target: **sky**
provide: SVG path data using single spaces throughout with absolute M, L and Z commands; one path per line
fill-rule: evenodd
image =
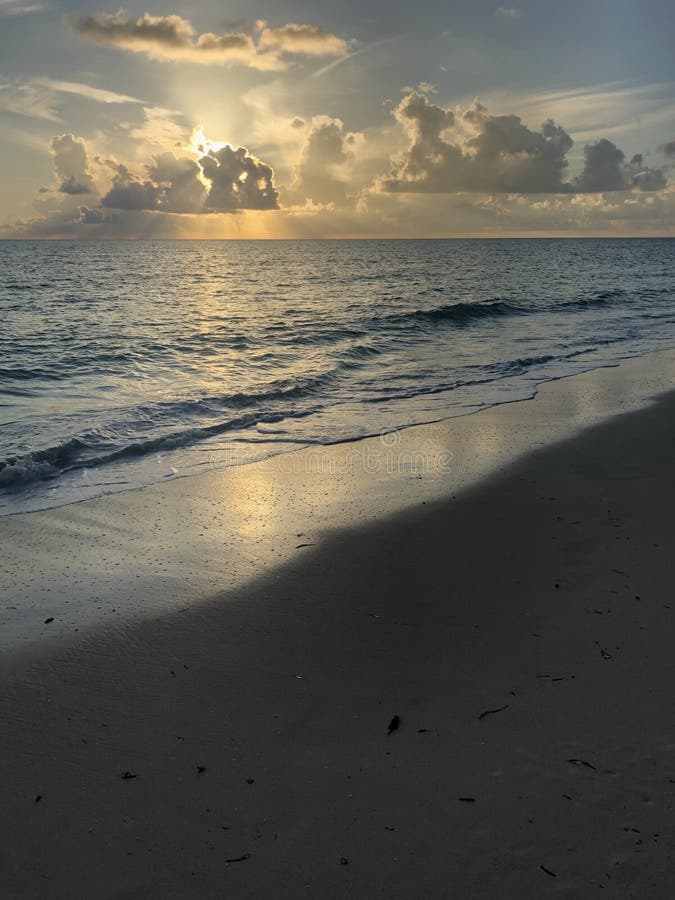
M 0 0 L 0 237 L 67 238 L 315 238 L 576 235 L 675 235 L 675 7 L 671 0 L 505 0 L 454 0 L 402 3 L 389 0 L 274 0 L 131 3 L 125 6 L 55 0 Z

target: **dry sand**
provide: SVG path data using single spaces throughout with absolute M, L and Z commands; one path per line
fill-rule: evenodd
M 293 532 L 282 564 L 265 564 L 267 571 L 201 603 L 169 608 L 154 603 L 144 614 L 5 655 L 2 666 L 2 896 L 9 898 L 452 898 L 670 898 L 675 896 L 673 799 L 675 792 L 675 592 L 673 588 L 675 393 L 643 409 L 615 416 L 556 443 L 540 447 L 442 499 L 415 500 L 410 487 L 405 509 L 370 522 L 340 526 L 307 540 Z M 29 518 L 18 517 L 13 538 L 29 532 Z

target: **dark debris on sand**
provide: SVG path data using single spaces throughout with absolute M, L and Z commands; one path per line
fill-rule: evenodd
M 482 720 L 489 716 L 496 714 L 509 708 L 508 704 L 498 708 L 485 710 L 485 711 L 481 713 L 478 717 L 479 720 Z
M 395 731 L 398 730 L 401 724 L 401 720 L 398 715 L 394 715 L 389 724 L 387 730 L 387 734 L 391 734 Z

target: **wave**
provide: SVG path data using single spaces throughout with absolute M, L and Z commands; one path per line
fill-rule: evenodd
M 524 314 L 528 311 L 521 306 L 499 298 L 489 300 L 477 301 L 472 303 L 462 302 L 429 309 L 418 309 L 413 311 L 394 313 L 380 318 L 380 321 L 404 325 L 417 322 L 451 322 L 459 326 L 490 318 Z
M 622 289 L 604 290 L 585 296 L 547 301 L 540 298 L 516 301 L 506 298 L 498 297 L 470 302 L 459 302 L 431 308 L 400 312 L 378 317 L 375 321 L 398 325 L 404 325 L 418 323 L 448 323 L 461 326 L 492 318 L 529 315 L 536 313 L 599 307 L 629 301 L 643 301 L 658 298 L 663 295 L 674 296 L 671 287 L 663 288 L 645 289 L 638 292 Z
M 174 421 L 191 416 L 200 416 L 217 413 L 231 409 L 255 408 L 259 404 L 283 400 L 299 399 L 316 393 L 327 386 L 339 369 L 334 367 L 314 376 L 296 380 L 284 379 L 273 382 L 257 390 L 218 395 L 209 395 L 198 398 L 183 398 L 139 405 L 133 410 L 146 419 L 167 419 Z M 264 415 L 265 410 L 258 410 Z
M 102 426 L 86 431 L 48 448 L 11 455 L 0 461 L 0 487 L 12 489 L 37 481 L 49 480 L 76 470 L 94 469 L 108 464 L 187 447 L 221 434 L 243 430 L 252 432 L 259 423 L 272 424 L 291 418 L 295 419 L 313 416 L 325 406 L 325 400 L 300 406 L 288 402 L 318 396 L 335 374 L 381 352 L 377 346 L 362 342 L 350 348 L 336 368 L 311 377 L 295 381 L 280 380 L 255 391 L 162 401 L 108 411 L 119 416 L 115 426 Z M 614 343 L 612 339 L 596 339 L 593 344 L 570 352 L 514 358 L 487 366 L 466 367 L 466 377 L 409 390 L 392 389 L 361 400 L 366 404 L 374 404 L 460 390 L 523 374 L 536 367 L 568 360 L 578 356 L 592 354 L 601 344 Z M 162 426 L 165 422 L 164 433 L 135 440 L 134 430 L 144 429 L 149 424 L 158 431 Z M 235 413 L 222 419 L 225 412 Z
M 598 350 L 600 345 L 609 344 L 615 341 L 601 341 L 594 342 L 599 346 L 590 346 L 566 353 L 558 354 L 546 354 L 537 356 L 517 358 L 495 364 L 489 367 L 479 366 L 467 366 L 465 372 L 476 370 L 484 373 L 484 377 L 473 377 L 441 383 L 434 386 L 418 390 L 400 391 L 393 390 L 384 394 L 366 399 L 362 402 L 375 404 L 395 400 L 408 400 L 427 395 L 434 395 L 497 382 L 501 381 L 507 378 L 524 374 L 530 369 L 551 363 L 564 362 L 583 355 L 589 355 Z
M 82 451 L 85 445 L 82 441 L 76 438 L 72 438 L 64 442 L 52 447 L 27 453 L 10 456 L 0 462 L 0 486 L 11 486 L 37 480 L 41 480 L 58 476 L 75 456 Z
M 294 333 L 290 332 L 285 336 L 276 339 L 277 342 L 284 346 L 299 346 L 303 345 L 318 346 L 346 341 L 352 339 L 357 339 L 362 338 L 368 334 L 361 328 L 335 327 L 328 328 L 324 326 L 320 331 L 315 330 L 306 332 L 300 331 Z
M 9 488 L 23 486 L 31 482 L 46 480 L 59 477 L 70 472 L 101 467 L 118 461 L 131 460 L 155 453 L 183 448 L 224 433 L 253 427 L 261 423 L 272 424 L 288 418 L 299 418 L 310 416 L 316 412 L 316 408 L 299 411 L 289 410 L 261 413 L 253 412 L 216 423 L 178 430 L 152 438 L 135 441 L 98 455 L 91 455 L 96 448 L 78 436 L 49 448 L 12 456 L 0 461 L 0 487 Z
M 317 412 L 317 404 L 301 409 L 289 406 L 287 402 L 307 398 L 320 392 L 339 369 L 334 368 L 312 377 L 295 380 L 278 380 L 257 390 L 196 398 L 184 398 L 144 404 L 127 408 L 110 409 L 109 414 L 118 416 L 114 426 L 100 426 L 81 433 L 49 448 L 10 455 L 0 461 L 0 487 L 19 486 L 33 481 L 54 478 L 74 470 L 97 468 L 109 463 L 188 446 L 229 431 L 251 428 L 259 423 L 273 423 L 288 418 L 301 418 Z M 158 430 L 166 422 L 163 434 L 135 440 L 134 431 L 144 430 L 149 423 Z M 222 419 L 222 415 L 228 412 L 235 414 Z
M 664 294 L 673 296 L 672 288 L 664 287 L 665 288 L 643 289 L 638 292 L 624 289 L 615 289 L 596 292 L 584 297 L 578 297 L 571 300 L 561 300 L 554 303 L 548 308 L 558 310 L 569 308 L 578 309 L 601 307 L 628 301 L 635 301 L 640 302 L 657 298 Z

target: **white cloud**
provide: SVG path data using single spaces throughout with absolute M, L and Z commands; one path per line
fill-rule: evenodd
M 30 0 L 0 0 L 0 16 L 21 16 L 35 13 L 46 10 L 48 5 L 38 2 L 30 2 Z
M 58 105 L 58 94 L 73 95 L 102 104 L 141 104 L 145 102 L 135 97 L 79 83 L 45 78 L 38 78 L 27 81 L 0 82 L 0 110 L 31 118 L 54 122 L 61 121 Z
M 343 121 L 325 116 L 318 116 L 313 118 L 302 148 L 293 183 L 284 196 L 289 204 L 304 204 L 308 201 L 314 204 L 330 204 L 343 205 L 348 202 L 351 188 L 350 181 L 350 169 L 354 149 L 362 139 L 362 135 L 344 132 Z
M 144 101 L 134 97 L 76 82 L 63 81 L 46 78 L 33 79 L 32 84 L 44 87 L 52 91 L 80 96 L 90 100 L 107 104 L 143 104 Z
M 277 28 L 270 28 L 264 20 L 257 23 L 257 29 L 260 33 L 258 41 L 259 48 L 266 51 L 271 50 L 278 53 L 301 54 L 313 56 L 330 56 L 341 57 L 347 53 L 348 46 L 345 40 L 314 25 L 290 23 Z
M 0 84 L 0 109 L 20 116 L 53 122 L 60 121 L 53 92 L 47 88 L 38 84 L 29 82 L 5 82 Z

